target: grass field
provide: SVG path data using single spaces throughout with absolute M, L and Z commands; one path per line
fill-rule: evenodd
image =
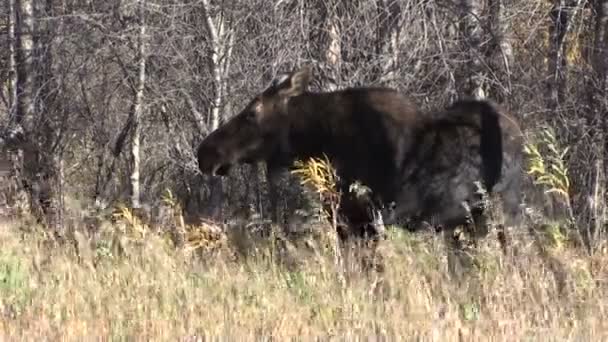
M 76 233 L 70 243 L 58 245 L 40 231 L 15 223 L 0 225 L 0 339 L 5 340 L 120 338 L 193 341 L 198 337 L 215 336 L 237 338 L 318 336 L 333 337 L 384 337 L 446 341 L 463 339 L 522 340 L 599 340 L 608 337 L 607 290 L 608 253 L 600 252 L 590 257 L 565 244 L 544 242 L 544 253 L 526 237 L 515 237 L 512 250 L 505 256 L 489 244 L 473 257 L 476 266 L 459 281 L 451 279 L 447 270 L 446 252 L 441 238 L 392 230 L 381 248 L 386 268 L 383 273 L 365 272 L 346 254 L 342 267 L 336 264 L 330 239 L 310 238 L 307 243 L 288 244 L 272 238 L 260 239 L 258 244 L 250 242 L 247 248 L 235 236 L 214 244 L 216 248 L 195 250 L 174 247 L 170 239 L 160 234 L 135 235 L 108 224 L 93 238 Z

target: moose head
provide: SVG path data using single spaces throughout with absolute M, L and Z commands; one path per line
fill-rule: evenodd
M 305 93 L 310 79 L 311 72 L 309 66 L 305 66 L 300 69 L 289 73 L 278 75 L 265 90 L 255 96 L 245 107 L 241 112 L 230 119 L 208 135 L 199 145 L 197 151 L 198 164 L 202 173 L 222 176 L 226 175 L 235 164 L 244 163 L 254 163 L 259 161 L 278 162 L 285 159 L 289 155 L 288 137 L 287 137 L 292 115 L 289 106 L 290 100 Z

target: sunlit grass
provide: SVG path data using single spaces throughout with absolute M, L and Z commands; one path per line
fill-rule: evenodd
M 345 263 L 347 282 L 341 281 L 331 256 L 321 250 L 318 257 L 292 247 L 290 257 L 299 259 L 297 266 L 286 266 L 278 250 L 271 253 L 261 252 L 244 259 L 235 259 L 230 249 L 230 241 L 212 254 L 197 254 L 173 247 L 169 240 L 158 234 L 147 233 L 143 240 L 126 240 L 118 229 L 94 241 L 72 245 L 51 245 L 47 238 L 36 232 L 24 233 L 15 224 L 0 226 L 0 303 L 2 339 L 77 339 L 97 337 L 130 337 L 169 340 L 190 336 L 214 335 L 234 338 L 346 335 L 423 336 L 436 340 L 456 340 L 460 336 L 521 340 L 526 338 L 597 339 L 606 335 L 608 254 L 596 254 L 592 258 L 567 247 L 555 249 L 555 255 L 565 266 L 566 289 L 559 293 L 554 274 L 526 243 L 520 243 L 517 257 L 506 258 L 499 252 L 488 249 L 476 256 L 478 265 L 466 282 L 457 284 L 450 280 L 445 264 L 445 252 L 440 238 L 392 231 L 382 248 L 387 270 L 381 275 L 362 272 L 356 264 Z

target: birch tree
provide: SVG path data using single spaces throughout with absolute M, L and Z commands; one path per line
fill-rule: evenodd
M 509 24 L 505 17 L 505 0 L 488 0 L 489 14 L 489 26 L 491 34 L 490 40 L 491 40 L 488 56 L 492 67 L 493 81 L 490 87 L 491 97 L 500 102 L 506 101 L 512 92 L 512 69 L 514 61 L 512 39 Z
M 15 179 L 20 181 L 18 187 L 25 191 L 29 200 L 27 208 L 31 210 L 35 209 L 37 200 L 35 196 L 36 186 L 34 176 L 32 172 L 35 168 L 37 154 L 31 142 L 32 136 L 32 123 L 35 119 L 34 88 L 34 13 L 33 0 L 15 0 L 14 16 L 21 19 L 15 22 L 15 54 L 16 84 L 15 89 L 16 101 L 15 106 L 10 118 L 11 129 L 19 133 L 19 138 L 13 148 L 16 152 L 12 158 L 14 163 Z
M 482 58 L 483 54 L 481 50 L 482 39 L 484 38 L 481 22 L 482 12 L 482 0 L 459 0 L 459 12 L 461 17 L 460 26 L 460 30 L 463 37 L 463 43 L 462 48 L 465 56 L 466 64 L 462 81 L 465 92 L 477 98 L 486 98 L 485 81 L 486 78 L 483 71 Z
M 338 84 L 335 79 L 339 79 L 341 72 L 343 59 L 342 52 L 342 36 L 341 19 L 337 7 L 338 3 L 334 3 L 332 8 L 326 9 L 320 13 L 322 17 L 320 22 L 321 26 L 318 29 L 324 30 L 326 35 L 326 42 L 322 41 L 318 42 L 319 46 L 324 46 L 326 43 L 326 48 L 319 51 L 321 54 L 315 58 L 317 58 L 325 63 L 324 72 L 333 76 L 326 79 L 325 89 L 329 91 L 337 89 Z M 328 6 L 324 4 L 320 6 Z
M 16 88 L 17 98 L 17 106 L 14 115 L 14 122 L 19 125 L 29 127 L 35 117 L 34 92 L 34 75 L 34 11 L 33 0 L 16 0 L 17 7 L 16 8 L 20 21 L 16 28 L 16 42 L 17 47 L 16 56 L 17 84 Z
M 208 0 L 202 0 L 204 23 L 206 27 L 210 44 L 211 63 L 210 68 L 211 68 L 214 82 L 214 97 L 210 115 L 210 130 L 214 130 L 219 127 L 220 119 L 220 115 L 227 86 L 225 77 L 230 68 L 231 56 L 234 40 L 234 35 L 229 26 L 231 18 L 222 8 L 213 8 Z
M 399 1 L 393 0 L 377 0 L 377 9 L 379 13 L 377 21 L 377 32 L 376 53 L 379 58 L 381 70 L 380 75 L 381 82 L 388 84 L 394 84 L 398 77 L 396 72 L 399 68 L 399 44 L 401 37 L 401 29 L 400 25 L 401 15 L 401 6 Z
M 137 16 L 139 31 L 137 37 L 137 66 L 138 70 L 137 87 L 134 93 L 133 108 L 133 132 L 131 150 L 132 158 L 131 185 L 132 189 L 131 194 L 131 204 L 133 208 L 141 208 L 140 171 L 140 162 L 141 124 L 144 102 L 144 94 L 146 82 L 146 28 L 144 6 L 145 8 L 145 0 L 137 0 Z
M 230 27 L 231 21 L 230 14 L 225 12 L 222 7 L 216 7 L 211 5 L 209 0 L 203 0 L 202 3 L 204 22 L 207 32 L 210 47 L 209 50 L 211 57 L 210 67 L 213 77 L 213 100 L 209 115 L 209 133 L 219 127 L 221 118 L 220 114 L 224 103 L 224 95 L 227 89 L 226 76 L 230 69 L 231 55 L 234 42 L 234 35 Z M 220 208 L 223 195 L 223 187 L 220 179 L 211 178 L 211 190 L 210 209 L 214 211 L 211 216 L 219 216 L 218 208 Z
M 7 108 L 10 115 L 14 115 L 15 107 L 17 100 L 17 85 L 16 50 L 16 10 L 17 12 L 16 4 L 16 0 L 8 0 L 8 25 L 7 29 L 8 47 L 9 56 L 8 57 L 8 68 L 7 72 L 8 76 L 8 93 Z
M 550 27 L 550 39 L 548 55 L 548 75 L 547 92 L 548 106 L 550 110 L 556 110 L 563 100 L 565 91 L 567 70 L 566 45 L 566 36 L 570 29 L 575 12 L 580 6 L 582 0 L 554 0 L 550 14 L 552 24 Z

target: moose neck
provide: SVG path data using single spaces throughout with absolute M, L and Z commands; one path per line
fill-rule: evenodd
M 311 157 L 320 157 L 324 154 L 328 156 L 346 186 L 355 181 L 362 182 L 383 198 L 390 200 L 393 196 L 392 191 L 393 187 L 386 185 L 385 177 L 393 177 L 385 173 L 394 171 L 395 154 L 383 133 L 384 129 L 379 115 L 362 100 L 362 95 L 355 90 L 348 90 L 328 93 L 308 93 L 291 99 L 289 105 L 289 112 L 290 124 L 288 136 L 292 159 L 305 159 Z

